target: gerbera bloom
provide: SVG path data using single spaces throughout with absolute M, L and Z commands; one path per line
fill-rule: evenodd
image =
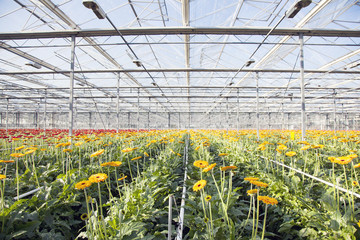
M 319 145 L 312 145 L 311 148 L 315 149 L 322 148 L 325 146 L 321 144 L 317 144 Z
M 227 153 L 219 153 L 218 156 L 227 156 L 229 154 Z
M 208 166 L 210 164 L 206 161 L 202 160 L 198 160 L 196 161 L 192 164 L 196 167 L 200 168 L 204 168 Z
M 278 201 L 274 198 L 273 198 L 266 196 L 258 196 L 258 200 L 261 201 L 266 204 L 277 205 L 278 203 Z
M 278 144 L 280 145 L 276 148 L 278 149 L 282 151 L 282 150 L 286 150 L 287 148 L 287 146 L 283 144 Z
M 104 149 L 101 149 L 91 154 L 90 157 L 95 157 L 101 155 L 103 152 L 104 154 Z
M 207 172 L 213 169 L 216 165 L 216 163 L 212 163 L 214 164 L 209 165 L 203 169 L 203 172 Z
M 131 159 L 133 162 L 133 160 L 137 160 L 142 158 L 142 156 L 139 156 Z
M 77 189 L 81 190 L 86 188 L 90 186 L 91 186 L 92 182 L 91 182 L 87 180 L 83 180 L 85 181 L 81 181 L 76 184 L 75 185 L 75 189 Z
M 139 148 L 136 148 L 138 147 L 134 148 L 128 148 L 121 150 L 121 151 L 125 153 L 133 151 Z
M 31 154 L 35 152 L 36 150 L 33 149 L 25 152 L 23 153 L 26 155 Z
M 336 158 L 332 156 L 328 157 L 328 160 L 330 160 L 330 162 L 334 163 Z
M 114 161 L 110 162 L 103 163 L 100 165 L 104 167 L 105 166 L 110 166 L 117 167 L 121 165 L 123 163 L 120 161 Z
M 7 178 L 6 177 L 6 175 L 0 174 L 0 180 Z
M 243 179 L 246 181 L 256 181 L 260 179 L 256 177 L 255 177 L 247 177 Z
M 358 186 L 359 185 L 357 181 L 353 181 L 352 184 L 352 186 Z
M 83 213 L 80 217 L 82 221 L 83 220 L 84 221 L 88 219 L 89 217 L 87 213 Z
M 355 165 L 354 164 L 354 168 L 359 168 L 360 167 L 360 163 L 359 163 Z
M 15 148 L 15 150 L 20 150 L 24 148 L 26 146 L 22 146 Z
M 196 147 L 195 150 L 196 152 L 200 147 L 200 145 Z
M 307 150 L 312 146 L 308 145 L 306 145 L 300 148 L 302 149 L 299 150 Z
M 358 155 L 356 154 L 351 154 L 347 156 L 350 157 L 352 159 L 354 159 L 358 157 Z
M 20 153 L 13 153 L 9 155 L 12 157 L 16 157 L 17 158 L 25 156 L 24 154 Z
M 99 173 L 97 174 L 92 175 L 89 177 L 89 181 L 93 183 L 96 183 L 105 181 L 107 178 L 108 177 L 107 174 L 103 173 Z
M 80 146 L 85 142 L 78 142 L 74 144 L 76 145 L 74 146 Z
M 237 168 L 236 166 L 223 166 L 225 167 L 221 167 L 220 170 L 223 171 L 229 170 L 233 170 Z
M 210 201 L 212 197 L 209 195 L 208 194 L 205 198 L 205 199 L 208 203 Z
M 248 190 L 247 193 L 250 197 L 251 196 L 258 193 L 258 189 L 250 189 L 252 190 Z
M 296 155 L 296 152 L 292 151 L 288 151 L 290 152 L 286 152 L 285 155 L 291 157 Z
M 118 179 L 118 181 L 121 181 L 127 178 L 126 174 L 125 176 Z
M 357 223 L 357 224 L 360 228 L 360 219 Z
M 339 157 L 335 158 L 334 162 L 339 164 L 344 165 L 350 163 L 352 160 L 353 159 L 347 156 L 341 156 L 343 157 Z
M 261 187 L 268 187 L 268 184 L 260 181 L 250 181 L 251 184 Z
M 201 180 L 197 182 L 196 182 L 193 187 L 193 191 L 195 191 L 195 192 L 200 190 L 204 188 L 207 182 L 206 180 Z
M 147 157 L 149 157 L 149 154 L 146 152 L 144 152 L 144 155 Z
M 15 161 L 13 160 L 0 160 L 0 163 L 12 163 Z
M 74 150 L 70 149 L 63 149 L 63 152 L 72 152 Z

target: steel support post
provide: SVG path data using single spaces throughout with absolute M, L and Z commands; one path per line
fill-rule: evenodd
M 334 90 L 333 95 L 333 101 L 334 105 L 333 110 L 333 120 L 334 124 L 333 125 L 333 130 L 335 134 L 336 132 L 337 123 L 336 118 L 336 97 L 335 99 L 336 94 L 336 90 L 334 88 L 333 92 Z
M 73 113 L 74 89 L 74 70 L 75 64 L 74 66 L 75 54 L 75 42 L 76 38 L 75 35 L 72 35 L 71 40 L 71 53 L 70 76 L 70 87 L 69 106 L 69 136 L 72 136 L 73 130 L 73 122 L 74 118 L 73 117 Z
M 128 129 L 132 128 L 131 127 L 131 119 L 130 112 L 128 112 Z
M 116 106 L 117 110 L 116 108 L 117 116 L 117 134 L 119 131 L 120 125 L 120 121 L 119 117 L 120 119 L 119 106 L 119 97 L 120 93 L 119 89 L 120 85 L 120 73 L 118 73 L 117 86 L 117 101 Z
M 229 128 L 229 113 L 228 102 L 228 98 L 226 98 L 226 129 L 228 132 Z
M 44 123 L 44 129 L 43 127 L 44 131 L 44 135 L 45 134 L 46 128 L 46 124 L 47 118 L 46 120 L 47 108 L 47 89 L 45 89 L 44 105 L 44 115 L 43 119 Z
M 171 127 L 171 116 L 169 111 L 168 113 L 168 129 L 172 128 Z
M 237 88 L 237 131 L 239 131 L 239 121 L 240 123 L 239 118 L 239 107 L 240 109 L 239 100 L 239 88 Z
M 93 113 L 89 112 L 89 129 L 93 128 L 92 127 L 92 114 Z
M 8 132 L 8 117 L 9 103 L 9 99 L 7 99 L 6 112 L 6 132 Z
M 259 117 L 259 75 L 257 71 L 256 73 L 256 122 L 257 134 L 257 138 L 258 142 L 260 139 L 260 135 L 259 131 L 260 133 Z
M 299 34 L 300 50 L 300 74 L 301 82 L 300 86 L 301 90 L 301 131 L 302 141 L 304 141 L 306 137 L 306 124 L 305 105 L 305 96 L 304 69 L 304 60 L 303 41 L 303 34 L 301 33 Z
M 138 88 L 137 97 L 138 95 L 137 102 L 137 131 L 139 131 L 139 126 L 140 122 L 139 120 L 140 114 L 139 116 L 140 112 L 139 114 L 140 108 L 140 100 L 139 96 L 140 92 L 140 88 Z

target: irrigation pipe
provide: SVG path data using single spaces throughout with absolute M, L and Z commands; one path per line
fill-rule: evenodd
M 339 186 L 314 176 L 299 170 L 291 167 L 279 162 L 273 160 L 267 159 L 270 161 L 274 163 L 284 167 L 292 170 L 296 172 L 306 176 L 320 182 L 332 187 L 333 187 L 341 191 L 345 192 L 354 196 L 358 198 L 360 198 L 360 194 L 355 193 L 351 191 Z
M 184 184 L 182 193 L 180 210 L 179 225 L 177 229 L 177 233 L 176 240 L 182 240 L 183 231 L 184 219 L 185 204 L 186 192 L 186 182 L 187 174 L 188 156 L 188 152 L 189 138 L 189 134 L 186 140 L 186 143 L 184 151 L 185 163 L 184 170 L 185 168 L 184 177 Z
M 35 189 L 23 194 L 19 195 L 19 197 L 14 197 L 15 202 L 16 201 L 27 196 L 37 192 L 44 188 L 44 186 L 41 187 L 36 189 Z

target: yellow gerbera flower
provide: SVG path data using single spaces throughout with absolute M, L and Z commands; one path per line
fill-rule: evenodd
M 13 160 L 0 160 L 0 163 L 12 163 L 15 161 Z
M 202 160 L 198 160 L 196 161 L 192 164 L 196 167 L 200 168 L 204 168 L 208 166 L 210 164 L 206 161 Z
M 285 155 L 291 157 L 296 155 L 296 152 L 292 151 L 288 151 L 290 152 L 286 152 Z
M 250 181 L 251 184 L 261 187 L 268 187 L 268 184 L 260 181 Z
M 6 175 L 0 174 L 0 180 L 7 178 L 6 177 Z
M 142 158 L 142 156 L 139 156 L 131 159 L 132 161 L 137 160 Z
M 93 183 L 103 182 L 104 181 L 108 178 L 107 174 L 103 173 L 100 173 L 92 175 L 89 177 L 89 181 Z
M 247 177 L 243 179 L 246 181 L 256 181 L 260 179 L 256 177 L 255 177 Z
M 220 170 L 222 171 L 233 170 L 238 168 L 235 166 L 223 166 L 225 167 L 221 167 Z
M 274 198 L 273 198 L 266 196 L 258 196 L 258 200 L 261 201 L 266 204 L 277 205 L 278 203 L 278 201 Z
M 251 196 L 258 193 L 258 189 L 250 189 L 252 190 L 248 190 L 247 193 L 250 197 Z
M 227 153 L 219 153 L 218 156 L 227 156 L 229 154 Z
M 210 201 L 212 197 L 209 195 L 208 194 L 205 198 L 205 199 L 208 203 Z
M 216 165 L 216 163 L 212 163 L 214 164 L 209 165 L 203 169 L 203 172 L 207 172 L 213 169 Z
M 101 166 L 110 166 L 117 167 L 121 165 L 123 163 L 120 161 L 114 161 L 110 162 L 102 163 Z
M 193 187 L 193 191 L 195 191 L 195 192 L 200 190 L 204 188 L 207 182 L 206 180 L 201 180 L 197 182 L 196 182 Z
M 92 182 L 87 180 L 83 180 L 85 181 L 81 181 L 76 184 L 75 185 L 75 189 L 77 189 L 81 190 L 86 188 L 90 186 L 91 186 Z
M 12 157 L 16 157 L 17 158 L 25 156 L 24 154 L 20 153 L 13 153 L 9 155 Z
M 101 149 L 91 154 L 90 157 L 95 157 L 101 155 L 103 152 L 104 154 L 104 149 Z

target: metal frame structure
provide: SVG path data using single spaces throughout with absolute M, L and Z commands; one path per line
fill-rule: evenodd
M 359 24 L 353 13 L 360 10 L 359 1 L 323 0 L 314 1 L 293 19 L 284 18 L 291 1 L 283 0 L 274 1 L 234 0 L 223 6 L 216 2 L 180 0 L 136 1 L 102 3 L 108 23 L 99 20 L 78 1 L 68 0 L 15 0 L 10 3 L 3 3 L 0 13 L 0 52 L 0 98 L 1 128 L 69 128 L 70 135 L 75 128 L 130 128 L 139 129 L 164 128 L 283 129 L 302 129 L 303 139 L 307 128 L 348 130 L 359 128 L 360 33 Z M 25 14 L 21 24 L 9 22 L 18 14 Z M 134 68 L 133 57 L 140 61 L 140 68 Z M 71 9 L 78 9 L 78 15 Z

